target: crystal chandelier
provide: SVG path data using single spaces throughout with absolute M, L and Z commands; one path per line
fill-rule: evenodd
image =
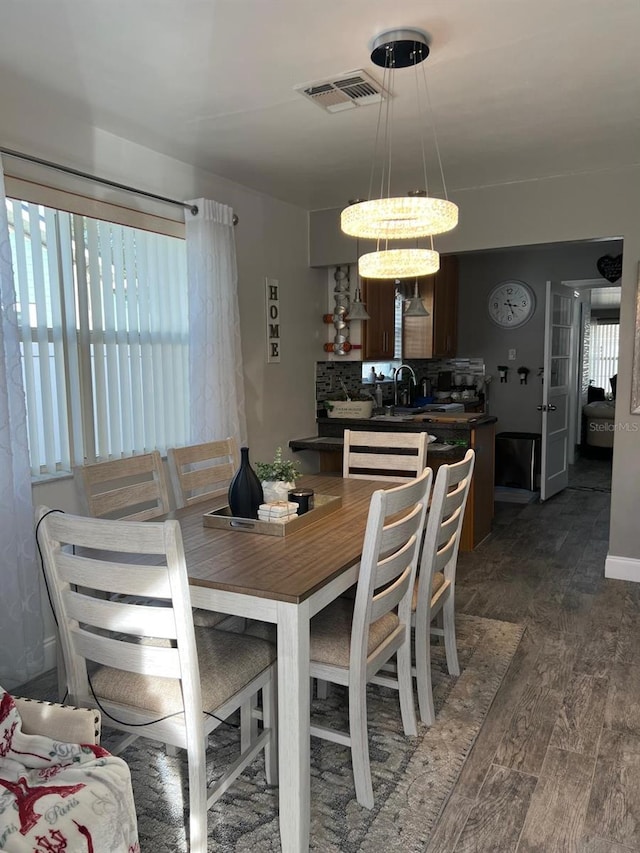
M 432 274 L 439 269 L 439 255 L 433 248 L 432 236 L 444 233 L 456 227 L 458 220 L 458 207 L 446 198 L 446 188 L 435 128 L 434 139 L 445 199 L 429 196 L 424 143 L 422 139 L 422 162 L 424 186 L 428 189 L 393 198 L 390 191 L 391 173 L 391 97 L 386 102 L 386 112 L 383 121 L 381 101 L 377 128 L 369 194 L 372 195 L 378 148 L 385 148 L 381 155 L 380 197 L 348 206 L 341 214 L 341 228 L 344 233 L 360 238 L 378 240 L 377 251 L 360 257 L 359 270 L 361 277 L 382 278 L 402 278 Z M 398 68 L 414 67 L 416 78 L 416 90 L 419 96 L 419 66 L 428 102 L 428 91 L 422 63 L 429 53 L 426 34 L 416 29 L 397 29 L 383 32 L 373 39 L 371 61 L 384 69 L 383 88 L 391 91 L 391 77 Z M 420 238 L 429 237 L 431 248 L 389 248 L 388 241 Z
M 364 278 L 389 279 L 417 277 L 437 272 L 440 266 L 439 253 L 433 250 L 414 248 L 403 248 L 401 249 L 391 249 L 364 254 L 359 259 L 359 273 Z

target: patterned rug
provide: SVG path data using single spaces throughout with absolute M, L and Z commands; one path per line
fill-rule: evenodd
M 313 738 L 311 746 L 311 850 L 326 853 L 377 853 L 384 850 L 411 853 L 425 848 L 487 714 L 524 631 L 520 625 L 461 614 L 458 618 L 458 650 L 462 675 L 455 679 L 447 674 L 443 647 L 434 646 L 432 665 L 436 722 L 429 728 L 420 723 L 417 739 L 403 736 L 397 692 L 372 685 L 368 692 L 370 753 L 375 805 L 369 812 L 355 801 L 349 749 Z M 187 850 L 185 836 L 187 763 L 183 753 L 170 758 L 161 746 L 141 738 L 121 754 L 131 767 L 142 853 L 180 853 Z M 276 789 L 266 788 L 261 757 L 234 784 L 228 793 L 209 811 L 209 851 L 267 853 L 280 851 Z M 328 700 L 314 700 L 311 713 L 320 723 L 346 729 L 346 691 L 332 684 Z M 237 751 L 238 730 L 222 727 L 212 735 L 208 769 L 211 780 L 216 777 L 216 769 Z M 54 676 L 48 674 L 26 686 L 21 695 L 53 699 Z M 106 748 L 118 737 L 104 727 L 102 743 Z

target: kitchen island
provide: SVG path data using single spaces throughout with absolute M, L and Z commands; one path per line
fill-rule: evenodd
M 318 435 L 289 441 L 289 447 L 295 451 L 312 451 L 318 454 L 317 469 L 323 473 L 342 473 L 343 434 L 345 429 L 385 432 L 424 431 L 436 436 L 437 441 L 429 445 L 427 453 L 427 464 L 436 472 L 440 465 L 462 460 L 468 446 L 476 452 L 475 469 L 463 525 L 460 548 L 464 551 L 471 551 L 490 533 L 494 510 L 494 473 L 495 417 L 476 413 L 464 413 L 448 415 L 436 413 L 423 413 L 414 415 L 381 417 L 366 419 L 350 419 L 322 417 L 317 419 Z

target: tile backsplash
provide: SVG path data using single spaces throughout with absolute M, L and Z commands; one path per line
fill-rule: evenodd
M 343 382 L 350 395 L 356 395 L 362 392 L 370 392 L 372 383 L 363 382 L 362 374 L 363 370 L 361 361 L 355 362 L 322 361 L 316 363 L 316 401 L 331 399 L 331 395 L 341 391 Z M 432 359 L 406 360 L 414 370 L 418 384 L 425 378 L 431 379 L 432 387 L 436 387 L 439 372 L 450 371 L 454 377 L 458 375 L 462 377 L 462 385 L 467 384 L 467 377 L 471 378 L 471 384 L 477 387 L 485 375 L 485 365 L 483 358 L 460 358 L 444 359 Z M 390 394 L 391 381 L 383 383 L 383 392 L 386 398 Z M 365 369 L 366 374 L 371 365 L 376 365 L 372 361 Z M 388 394 L 384 392 L 385 386 L 389 388 Z

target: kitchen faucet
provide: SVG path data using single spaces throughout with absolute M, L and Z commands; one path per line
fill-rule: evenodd
M 397 407 L 399 401 L 398 398 L 398 380 L 401 373 L 404 369 L 408 370 L 410 374 L 410 379 L 413 384 L 414 390 L 417 384 L 415 373 L 409 364 L 401 364 L 394 372 L 394 403 Z M 413 397 L 411 391 L 411 385 L 409 395 L 411 400 Z

